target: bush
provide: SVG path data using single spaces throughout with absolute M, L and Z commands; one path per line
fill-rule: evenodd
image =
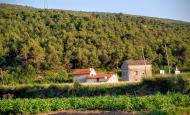
M 6 84 L 4 85 L 11 84 L 20 84 L 37 83 L 60 83 L 71 82 L 73 81 L 72 78 L 67 72 L 64 68 L 60 68 L 55 70 L 50 70 L 44 71 L 40 73 L 37 73 L 35 69 L 32 65 L 29 65 L 25 67 L 18 67 L 14 68 L 10 71 L 7 71 L 0 75 L 0 84 Z M 39 76 L 41 77 L 38 77 Z
M 147 78 L 143 79 L 142 84 L 141 82 L 141 86 L 145 86 L 146 89 L 152 92 L 154 92 L 158 91 L 165 94 L 169 91 L 170 92 L 177 92 L 184 93 L 186 89 L 186 86 L 184 85 L 188 84 L 188 81 L 187 81 L 180 76 L 170 76 L 166 77 L 159 77 Z
M 32 83 L 34 79 L 36 74 L 36 70 L 35 69 L 32 65 L 29 65 L 25 67 L 20 67 L 12 68 L 12 70 L 2 74 L 2 76 L 0 78 L 0 83 L 5 84 L 16 84 L 20 83 L 18 84 L 27 83 Z
M 44 77 L 40 80 L 35 81 L 35 82 L 40 83 L 59 83 L 72 82 L 72 77 L 70 76 L 69 75 L 65 69 L 61 67 L 60 68 L 49 70 L 44 71 L 42 75 Z

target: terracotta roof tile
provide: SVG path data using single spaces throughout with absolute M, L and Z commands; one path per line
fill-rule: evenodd
M 88 79 L 94 79 L 101 78 L 105 78 L 105 77 L 109 78 L 113 76 L 113 74 L 98 74 L 94 76 L 87 76 Z
M 85 74 L 90 74 L 92 68 L 89 68 L 85 69 L 77 69 L 73 70 L 72 74 L 76 75 Z
M 145 61 L 143 60 L 126 60 L 128 61 L 124 61 L 129 65 L 146 65 L 144 64 L 148 65 L 151 65 L 151 63 L 146 60 Z

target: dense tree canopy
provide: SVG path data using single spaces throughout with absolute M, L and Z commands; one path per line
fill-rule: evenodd
M 81 68 L 90 67 L 112 69 L 119 67 L 123 60 L 132 59 L 142 59 L 142 47 L 145 54 L 145 58 L 152 62 L 154 66 L 154 70 L 165 67 L 167 64 L 164 46 L 166 43 L 170 63 L 172 67 L 176 66 L 182 70 L 190 70 L 190 23 L 178 21 L 138 16 L 133 16 L 124 14 L 87 12 L 79 12 L 59 10 L 41 9 L 1 4 L 0 7 L 0 68 L 17 67 L 24 67 L 30 65 L 34 67 L 37 71 L 52 69 L 61 66 L 68 70 L 75 68 Z

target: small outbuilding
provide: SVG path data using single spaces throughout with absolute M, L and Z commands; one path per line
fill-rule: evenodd
M 95 76 L 96 75 L 96 71 L 92 68 L 89 68 L 85 69 L 77 69 L 73 70 L 72 74 L 73 76 L 74 81 L 82 82 L 86 82 L 86 77 L 89 76 Z
M 115 74 L 98 74 L 94 76 L 87 76 L 87 83 L 92 83 L 105 82 L 110 83 L 114 82 L 118 82 L 118 76 Z
M 177 74 L 175 75 L 180 74 L 180 72 L 176 66 L 175 74 Z
M 142 77 L 151 76 L 152 76 L 152 67 L 151 63 L 146 60 L 127 60 L 125 61 L 124 61 L 121 67 L 122 71 L 122 77 L 124 81 L 133 81 L 131 82 L 135 81 L 133 82 L 137 81 L 140 81 L 144 78 Z

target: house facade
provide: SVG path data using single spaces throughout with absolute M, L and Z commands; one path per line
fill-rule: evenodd
M 96 69 L 90 68 L 86 69 L 77 69 L 73 70 L 72 74 L 73 76 L 74 81 L 77 81 L 81 83 L 87 82 L 88 83 L 93 83 L 108 82 L 118 82 L 118 78 L 117 74 L 97 74 L 95 70 Z
M 122 77 L 124 81 L 140 81 L 144 78 L 142 77 L 151 76 L 152 74 L 152 67 L 151 63 L 146 60 L 128 60 L 124 61 L 121 67 L 122 71 Z
M 89 68 L 85 69 L 77 69 L 73 70 L 72 74 L 73 76 L 74 81 L 82 82 L 86 82 L 86 77 L 89 76 L 95 76 L 96 75 L 96 71 L 92 68 Z
M 86 82 L 91 83 L 108 82 L 106 83 L 118 82 L 118 76 L 115 74 L 98 74 L 94 76 L 87 76 L 87 78 Z

